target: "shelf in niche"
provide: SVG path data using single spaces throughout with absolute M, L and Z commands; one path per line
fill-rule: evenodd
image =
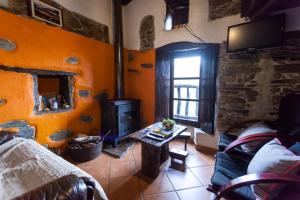
M 35 116 L 36 115 L 51 114 L 56 113 L 60 113 L 67 112 L 73 110 L 73 108 L 68 108 L 64 109 L 53 110 L 45 111 L 34 111 Z

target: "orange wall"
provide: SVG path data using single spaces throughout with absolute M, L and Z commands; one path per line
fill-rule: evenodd
M 51 134 L 60 130 L 69 130 L 78 133 L 88 133 L 94 129 L 100 130 L 100 109 L 97 102 L 93 98 L 96 94 L 105 89 L 109 92 L 112 98 L 114 87 L 113 47 L 107 44 L 83 37 L 79 35 L 65 31 L 57 27 L 50 26 L 19 16 L 0 10 L 0 38 L 5 38 L 15 42 L 18 48 L 12 52 L 7 52 L 0 49 L 0 65 L 24 67 L 25 68 L 33 68 L 74 72 L 80 73 L 75 78 L 75 108 L 68 112 L 52 114 L 36 115 L 33 114 L 34 101 L 33 96 L 33 81 L 30 74 L 0 71 L 0 98 L 6 98 L 8 103 L 0 108 L 0 123 L 12 120 L 25 120 L 37 127 L 37 141 L 41 143 L 47 143 L 51 145 L 61 145 L 58 143 L 54 143 L 47 137 Z M 76 55 L 81 60 L 79 65 L 71 65 L 65 62 L 65 58 Z M 94 120 L 91 124 L 87 124 L 80 121 L 80 115 L 88 115 L 93 116 Z M 90 91 L 91 95 L 87 98 L 82 98 L 78 96 L 79 89 L 86 89 Z M 140 89 L 135 93 L 134 91 L 133 95 L 140 94 Z M 134 87 L 129 80 L 130 87 Z M 152 55 L 145 55 L 146 58 Z M 142 54 L 140 58 L 145 58 Z M 153 73 L 149 71 L 144 73 Z
M 125 55 L 125 91 L 126 97 L 140 99 L 141 101 L 141 114 L 142 126 L 148 125 L 154 122 L 155 110 L 155 51 L 154 49 L 144 52 L 139 51 L 131 50 L 126 51 Z M 152 63 L 154 67 L 150 68 L 144 68 L 140 65 L 144 63 Z M 127 60 L 129 51 L 133 56 L 133 61 L 129 62 Z M 128 72 L 128 68 L 135 69 L 141 73 Z

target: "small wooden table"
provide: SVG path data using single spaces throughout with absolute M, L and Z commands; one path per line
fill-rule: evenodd
M 166 139 L 162 141 L 158 141 L 150 138 L 145 135 L 147 135 L 147 131 L 145 130 L 148 130 L 152 127 L 162 122 L 158 122 L 143 129 L 139 131 L 133 133 L 128 136 L 141 142 L 142 144 L 142 167 L 141 172 L 144 174 L 153 178 L 155 178 L 159 175 L 160 169 L 160 165 L 164 162 L 169 158 L 169 142 L 172 140 L 187 129 L 187 127 L 181 125 L 177 125 L 177 123 L 174 127 L 174 131 L 171 136 Z

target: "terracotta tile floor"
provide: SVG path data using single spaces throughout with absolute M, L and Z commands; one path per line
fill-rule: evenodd
M 187 168 L 185 172 L 178 171 L 169 168 L 170 160 L 166 161 L 162 166 L 160 175 L 154 180 L 143 175 L 139 171 L 141 167 L 141 147 L 140 143 L 136 143 L 133 148 L 129 150 L 127 154 L 123 158 L 119 159 L 114 158 L 103 153 L 97 158 L 88 162 L 77 164 L 77 166 L 93 176 L 96 179 L 100 182 L 110 200 L 195 200 L 206 200 L 210 199 L 210 193 L 206 190 L 206 186 L 210 183 L 210 179 L 213 172 L 214 159 L 213 155 L 204 154 L 196 150 L 193 144 L 188 144 L 188 150 L 189 154 L 187 160 Z M 170 143 L 170 148 L 174 147 L 184 149 L 184 141 L 180 140 L 176 140 Z

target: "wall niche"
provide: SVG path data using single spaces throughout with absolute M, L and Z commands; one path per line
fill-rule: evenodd
M 73 108 L 73 76 L 69 75 L 33 75 L 34 84 L 35 104 L 34 110 L 35 114 L 43 114 L 55 112 L 64 112 L 69 110 Z
M 42 114 L 60 112 L 64 112 L 73 109 L 74 105 L 74 77 L 77 73 L 63 71 L 47 70 L 37 69 L 18 67 L 12 67 L 0 65 L 0 71 L 8 71 L 18 73 L 26 73 L 32 75 L 33 83 L 34 107 L 34 114 Z

